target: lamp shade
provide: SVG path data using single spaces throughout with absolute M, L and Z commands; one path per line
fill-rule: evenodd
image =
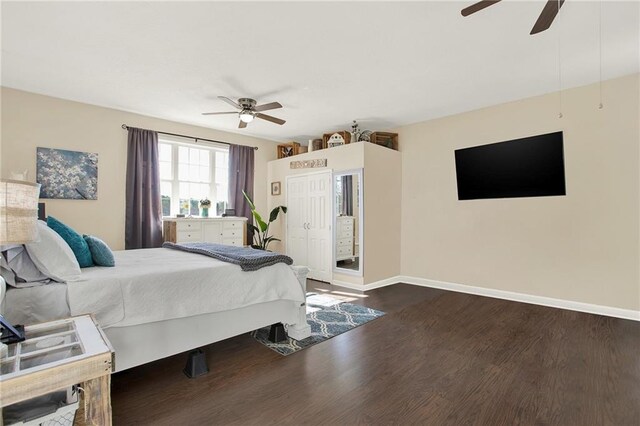
M 38 201 L 40 189 L 40 184 L 28 182 L 12 180 L 0 180 L 0 244 L 20 244 L 36 240 L 38 235 L 37 232 L 37 221 Z

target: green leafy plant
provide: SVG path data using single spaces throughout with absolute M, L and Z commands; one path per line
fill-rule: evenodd
M 257 211 L 253 202 L 247 194 L 243 190 L 243 194 L 249 205 L 257 226 L 252 224 L 247 224 L 248 228 L 253 232 L 253 236 L 254 244 L 251 245 L 254 249 L 266 250 L 271 242 L 276 241 L 280 241 L 282 240 L 269 235 L 269 228 L 272 222 L 276 221 L 280 212 L 287 214 L 287 206 L 276 206 L 270 213 L 268 222 L 265 222 L 262 217 Z

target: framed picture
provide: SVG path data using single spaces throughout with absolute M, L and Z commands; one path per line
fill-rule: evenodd
M 280 195 L 281 193 L 281 182 L 279 181 L 275 182 L 272 182 L 271 185 L 271 195 Z
M 91 153 L 38 147 L 36 165 L 37 173 L 37 182 L 41 184 L 40 199 L 65 199 L 88 200 L 97 200 L 98 153 Z

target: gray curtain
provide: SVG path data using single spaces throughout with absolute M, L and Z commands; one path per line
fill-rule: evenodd
M 162 246 L 162 222 L 158 146 L 158 136 L 156 132 L 148 130 L 135 128 L 128 128 L 128 150 L 126 180 L 126 200 L 125 249 L 155 248 Z
M 353 175 L 348 175 L 346 176 L 342 176 L 342 190 L 343 196 L 342 211 L 342 215 L 353 216 L 354 199 L 353 188 Z
M 254 155 L 255 151 L 253 147 L 238 145 L 230 145 L 229 150 L 229 208 L 235 209 L 236 216 L 248 218 L 248 224 L 253 224 L 253 219 L 250 207 L 243 195 L 243 189 L 252 200 L 254 200 L 253 188 L 254 184 Z M 253 234 L 249 228 L 247 234 L 249 244 L 253 241 Z

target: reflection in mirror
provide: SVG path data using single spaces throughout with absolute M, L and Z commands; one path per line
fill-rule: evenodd
M 353 273 L 360 275 L 361 271 L 361 258 L 360 254 L 361 246 L 360 236 L 361 212 L 361 191 L 360 184 L 362 177 L 360 171 L 335 175 L 334 181 L 335 201 L 335 268 L 342 272 Z

